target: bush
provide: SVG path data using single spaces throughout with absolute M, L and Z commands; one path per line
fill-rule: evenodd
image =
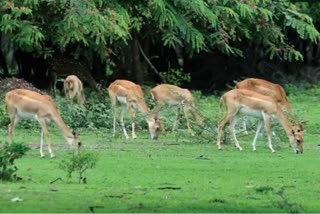
M 69 125 L 72 129 L 83 128 L 87 128 L 89 124 L 89 122 L 87 118 L 88 113 L 88 109 L 83 105 L 74 104 L 72 105 L 65 105 L 61 106 L 61 109 L 62 113 L 65 123 L 69 124 Z
M 186 73 L 182 70 L 184 69 L 171 69 L 166 72 L 162 72 L 161 74 L 163 77 L 166 83 L 175 85 L 180 86 L 182 82 L 190 82 L 191 78 L 189 73 Z
M 106 104 L 100 103 L 96 103 L 98 104 L 92 104 L 88 105 L 88 107 L 90 110 L 87 115 L 87 120 L 90 121 L 91 127 L 98 128 L 102 128 L 100 127 L 107 128 L 112 128 L 113 126 L 113 120 L 112 111 L 110 107 L 109 108 Z
M 86 177 L 84 177 L 84 173 L 89 169 L 94 168 L 96 164 L 98 159 L 96 153 L 95 153 L 84 151 L 78 152 L 80 151 L 71 151 L 73 152 L 69 153 L 68 157 L 59 164 L 59 168 L 63 170 L 67 173 L 67 179 L 71 179 L 73 174 L 77 174 L 78 176 L 78 182 L 81 183 L 81 182 L 86 183 Z
M 10 144 L 6 143 L 4 147 L 1 149 L 0 154 L 0 180 L 8 180 L 10 181 L 15 180 L 18 178 L 15 173 L 17 171 L 17 167 L 15 165 L 14 161 L 17 159 L 22 157 L 29 149 L 30 148 L 22 144 L 14 143 Z

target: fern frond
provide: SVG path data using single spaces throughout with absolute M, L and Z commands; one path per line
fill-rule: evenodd
M 256 13 L 255 9 L 254 9 L 247 4 L 239 2 L 236 3 L 236 8 L 239 12 L 240 15 L 245 18 L 249 20 L 254 20 L 255 14 Z
M 312 18 L 304 14 L 294 11 L 288 9 L 284 12 L 285 18 L 285 26 L 289 26 L 291 27 L 299 34 L 300 38 L 305 39 L 309 39 L 314 42 L 316 42 L 320 40 L 320 34 L 314 26 L 312 22 Z
M 269 10 L 264 8 L 259 7 L 258 10 L 259 11 L 261 16 L 267 21 L 271 21 L 272 19 L 272 11 Z

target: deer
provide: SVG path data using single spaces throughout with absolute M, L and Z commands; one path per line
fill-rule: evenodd
M 225 114 L 218 124 L 217 145 L 219 150 L 221 150 L 221 136 L 223 128 L 227 122 L 230 122 L 230 132 L 233 137 L 235 144 L 237 149 L 242 150 L 242 148 L 239 143 L 236 137 L 235 132 L 235 128 L 236 116 L 239 114 L 243 114 L 247 115 L 256 116 L 263 119 L 267 135 L 268 141 L 268 146 L 273 154 L 275 151 L 272 145 L 270 131 L 270 117 L 276 117 L 284 129 L 289 139 L 290 144 L 293 149 L 298 153 L 303 153 L 303 139 L 302 134 L 303 128 L 303 124 L 298 124 L 297 126 L 293 126 L 287 119 L 279 104 L 272 97 L 263 95 L 254 91 L 249 90 L 245 89 L 233 89 L 222 96 L 220 100 L 220 106 L 224 105 L 227 110 Z M 260 119 L 257 132 L 254 141 L 252 145 L 254 151 L 256 150 L 256 146 L 255 146 L 257 134 L 262 125 L 262 120 Z
M 129 139 L 126 129 L 124 125 L 123 119 L 125 111 L 128 110 L 130 116 L 132 127 L 132 137 L 133 139 L 137 138 L 135 131 L 135 122 L 136 110 L 140 111 L 144 116 L 147 122 L 151 139 L 155 140 L 158 138 L 160 126 L 160 121 L 156 119 L 154 115 L 149 111 L 146 103 L 144 99 L 144 94 L 140 85 L 138 85 L 128 80 L 116 80 L 110 84 L 108 88 L 108 91 L 111 103 L 111 106 L 113 114 L 113 137 L 115 137 L 116 112 L 116 105 L 119 104 L 121 105 L 121 110 L 119 114 L 119 121 L 126 139 Z
M 48 76 L 50 80 L 49 83 L 49 87 L 51 92 L 55 97 L 56 93 L 56 87 L 58 82 L 64 82 L 64 79 L 69 75 L 75 75 L 84 82 L 88 84 L 95 91 L 100 102 L 105 102 L 104 94 L 94 78 L 90 72 L 91 68 L 85 63 L 81 61 L 74 58 L 54 57 L 55 58 L 51 58 L 48 62 Z
M 14 132 L 16 125 L 23 119 L 32 119 L 37 120 L 41 127 L 40 154 L 41 157 L 45 157 L 43 150 L 44 140 L 47 144 L 49 153 L 51 158 L 53 158 L 54 154 L 51 146 L 49 132 L 47 126 L 47 122 L 53 122 L 59 128 L 63 135 L 67 143 L 72 147 L 78 146 L 79 147 L 81 146 L 81 142 L 79 136 L 66 125 L 57 110 L 53 100 L 50 96 L 41 94 L 37 92 L 25 89 L 15 89 L 6 93 L 5 98 L 6 109 L 9 116 L 10 122 L 8 130 L 9 138 L 9 143 L 13 143 Z
M 77 76 L 73 75 L 69 75 L 64 81 L 64 90 L 66 98 L 71 105 L 73 102 L 74 97 L 77 96 L 77 101 L 79 105 L 81 105 L 85 103 L 85 98 L 83 90 L 83 85 L 81 81 Z
M 168 106 L 178 106 L 172 130 L 172 132 L 175 132 L 177 126 L 177 122 L 180 114 L 181 108 L 183 109 L 187 124 L 188 131 L 193 135 L 193 132 L 190 125 L 189 116 L 189 111 L 190 111 L 194 119 L 198 124 L 202 124 L 204 122 L 204 118 L 200 114 L 197 109 L 192 95 L 188 89 L 184 89 L 174 85 L 168 84 L 160 84 L 150 90 L 151 95 L 153 100 L 155 101 L 156 105 L 152 111 L 156 118 L 160 118 L 159 113 L 163 107 Z M 166 134 L 166 132 L 162 124 L 161 125 L 162 132 Z
M 254 91 L 264 95 L 272 97 L 275 101 L 279 103 L 291 116 L 293 115 L 292 111 L 291 106 L 287 98 L 286 93 L 282 86 L 278 84 L 273 83 L 266 80 L 255 78 L 248 78 L 239 82 L 236 82 L 235 88 L 238 89 L 246 89 Z M 244 119 L 242 117 L 243 125 L 243 129 L 247 135 L 247 133 L 246 124 Z M 295 121 L 297 119 L 293 117 L 292 117 Z

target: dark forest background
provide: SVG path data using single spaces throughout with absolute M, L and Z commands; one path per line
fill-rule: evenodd
M 320 26 L 320 5 L 317 1 L 273 0 L 114 0 L 100 0 L 9 0 L 0 2 L 1 33 L 0 78 L 13 77 L 22 78 L 39 88 L 51 90 L 58 80 L 72 74 L 76 74 L 90 87 L 100 93 L 115 79 L 128 79 L 142 85 L 153 85 L 166 82 L 201 91 L 205 93 L 213 93 L 233 85 L 233 81 L 249 77 L 260 77 L 277 83 L 308 84 L 318 84 L 320 80 L 319 64 L 320 60 L 319 32 Z

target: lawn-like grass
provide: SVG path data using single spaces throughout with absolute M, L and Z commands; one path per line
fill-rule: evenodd
M 301 118 L 309 121 L 304 134 L 305 144 L 304 154 L 297 156 L 289 146 L 288 139 L 281 143 L 277 136 L 273 137 L 276 153 L 272 154 L 267 147 L 265 137 L 258 138 L 257 151 L 253 152 L 251 148 L 252 133 L 248 136 L 238 137 L 244 150 L 240 152 L 231 144 L 223 144 L 223 151 L 218 151 L 215 144 L 216 136 L 213 131 L 210 142 L 196 140 L 198 136 L 191 137 L 185 129 L 180 129 L 178 135 L 161 136 L 158 141 L 150 141 L 146 130 L 138 130 L 138 139 L 132 140 L 125 140 L 119 128 L 116 139 L 111 139 L 111 130 L 101 130 L 97 131 L 81 130 L 81 137 L 83 144 L 83 149 L 92 151 L 98 154 L 99 160 L 96 167 L 86 172 L 87 184 L 79 184 L 76 177 L 67 181 L 65 172 L 58 168 L 59 163 L 67 157 L 69 150 L 56 128 L 50 128 L 56 159 L 40 158 L 39 151 L 39 145 L 40 129 L 29 129 L 17 128 L 15 141 L 27 144 L 32 148 L 23 158 L 17 160 L 18 174 L 23 180 L 16 182 L 0 182 L 0 212 L 159 212 L 320 212 L 320 205 L 318 201 L 320 176 L 319 165 L 320 154 L 318 120 L 320 119 L 319 90 L 310 89 L 298 95 L 292 94 L 289 98 L 295 111 Z M 0 134 L 0 142 L 6 141 L 7 130 L 1 129 Z M 16 196 L 24 201 L 18 202 L 10 202 Z M 217 109 L 207 110 L 217 114 Z M 58 178 L 62 179 L 52 183 Z M 186 128 L 181 124 L 180 128 Z
M 318 212 L 320 208 L 317 198 L 320 192 L 318 188 L 320 173 L 318 169 L 319 161 L 319 146 L 315 144 L 307 144 L 303 155 L 295 155 L 288 145 L 283 144 L 276 146 L 277 152 L 273 155 L 263 142 L 259 140 L 258 151 L 252 152 L 249 141 L 242 141 L 243 151 L 237 151 L 233 145 L 224 145 L 223 151 L 218 151 L 214 144 L 199 144 L 159 140 L 155 142 L 147 139 L 147 133 L 139 133 L 142 140 L 127 140 L 120 139 L 111 141 L 104 135 L 97 135 L 92 132 L 85 132 L 82 137 L 88 142 L 83 149 L 95 151 L 99 157 L 97 167 L 91 170 L 86 175 L 88 184 L 78 184 L 76 177 L 67 183 L 65 172 L 59 169 L 58 165 L 67 155 L 67 147 L 61 143 L 54 143 L 56 159 L 40 158 L 36 142 L 39 136 L 33 134 L 25 139 L 32 142 L 32 150 L 28 152 L 26 156 L 17 161 L 18 175 L 24 179 L 16 183 L 1 182 L 0 212 L 90 212 L 90 207 L 96 212 Z M 27 136 L 27 130 L 17 130 L 17 136 Z M 15 197 L 22 198 L 23 202 L 10 202 Z M 49 183 L 60 177 L 63 178 L 53 184 Z M 52 138 L 59 140 L 58 136 Z

